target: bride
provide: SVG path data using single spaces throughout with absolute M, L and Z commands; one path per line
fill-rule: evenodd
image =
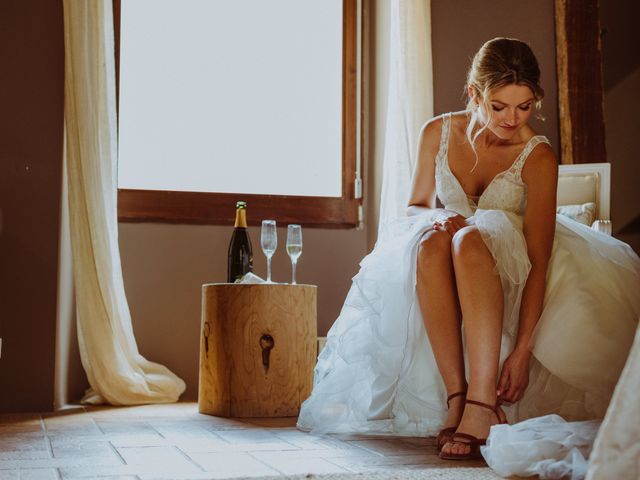
M 543 99 L 538 62 L 528 45 L 518 40 L 499 38 L 487 42 L 475 56 L 467 78 L 468 110 L 435 117 L 422 128 L 407 216 L 386 226 L 372 252 L 363 261 L 316 365 L 313 393 L 302 405 L 297 428 L 318 433 L 348 432 L 422 436 L 436 435 L 441 458 L 449 459 L 477 458 L 492 425 L 555 413 L 569 420 L 602 418 L 632 342 L 640 311 L 640 260 L 627 244 L 556 214 L 557 161 L 547 139 L 533 131 L 527 121 Z

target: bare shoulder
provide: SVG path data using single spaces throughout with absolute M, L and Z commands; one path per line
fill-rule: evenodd
M 438 116 L 431 119 L 424 124 L 421 129 L 418 144 L 418 156 L 415 168 L 413 174 L 411 193 L 409 200 L 409 205 L 420 206 L 435 207 L 435 173 L 436 159 L 440 145 L 440 140 L 444 123 L 444 116 Z
M 461 128 L 466 129 L 469 121 L 469 111 L 465 110 L 454 112 L 450 113 L 451 122 L 454 128 Z
M 432 118 L 427 121 L 423 125 L 421 129 L 420 136 L 421 141 L 425 141 L 431 143 L 435 141 L 439 141 L 442 129 L 443 121 L 443 116 L 441 115 Z
M 420 156 L 423 157 L 426 155 L 430 158 L 435 156 L 435 155 L 439 149 L 440 141 L 443 125 L 443 116 L 438 116 L 429 120 L 422 126 L 419 137 L 419 146 Z
M 437 150 L 439 147 L 445 117 L 449 117 L 452 130 L 465 130 L 468 120 L 468 116 L 466 111 L 457 112 L 445 113 L 432 118 L 423 125 L 420 135 L 420 142 L 429 145 L 431 149 L 435 148 Z
M 522 178 L 526 184 L 533 182 L 556 182 L 558 173 L 558 162 L 555 153 L 550 145 L 545 142 L 541 142 L 531 152 L 524 165 L 522 172 Z

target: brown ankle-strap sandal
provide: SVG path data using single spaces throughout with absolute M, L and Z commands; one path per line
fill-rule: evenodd
M 437 451 L 440 452 L 442 448 L 451 438 L 455 432 L 457 427 L 448 427 L 439 431 L 436 439 L 437 447 Z M 449 408 L 450 401 L 454 398 L 466 395 L 466 390 L 453 393 L 447 397 L 447 408 Z
M 460 443 L 462 443 L 469 446 L 469 452 L 464 454 L 446 453 L 440 450 L 439 456 L 441 459 L 452 460 L 459 460 L 476 459 L 481 458 L 480 446 L 486 445 L 486 438 L 480 439 L 472 435 L 462 432 L 456 432 L 450 437 L 449 441 Z M 498 404 L 494 405 L 490 405 L 485 403 L 473 400 L 467 399 L 466 403 L 480 406 L 494 412 L 500 424 L 507 424 L 508 422 L 500 416 Z M 460 441 L 456 439 L 459 438 L 467 441 Z

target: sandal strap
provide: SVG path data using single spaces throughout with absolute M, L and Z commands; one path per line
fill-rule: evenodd
M 449 427 L 442 429 L 438 434 L 436 440 L 439 449 L 449 440 L 451 436 L 455 433 L 456 427 Z M 442 441 L 445 440 L 447 441 Z
M 452 399 L 462 395 L 466 395 L 467 391 L 465 390 L 463 391 L 455 392 L 447 397 L 447 406 L 449 409 L 449 403 Z
M 508 423 L 506 420 L 502 422 L 499 412 L 499 404 L 497 403 L 494 405 L 487 404 L 485 403 L 470 399 L 466 399 L 466 403 L 476 405 L 491 410 L 495 414 L 498 419 L 499 423 L 502 424 Z
M 497 414 L 497 410 L 498 406 L 496 405 L 492 405 L 470 399 L 466 399 L 466 403 L 477 405 L 490 410 Z
M 480 439 L 472 435 L 461 432 L 456 432 L 450 439 L 451 442 L 463 443 L 472 446 L 478 446 L 485 445 L 487 439 Z M 459 437 L 470 441 L 466 442 L 455 440 Z

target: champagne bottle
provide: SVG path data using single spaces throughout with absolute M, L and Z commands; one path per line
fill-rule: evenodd
M 251 243 L 247 229 L 246 210 L 246 203 L 242 201 L 238 201 L 236 205 L 236 213 L 234 229 L 229 246 L 228 253 L 228 271 L 227 282 L 234 283 L 247 273 L 252 271 L 252 264 L 253 260 Z

